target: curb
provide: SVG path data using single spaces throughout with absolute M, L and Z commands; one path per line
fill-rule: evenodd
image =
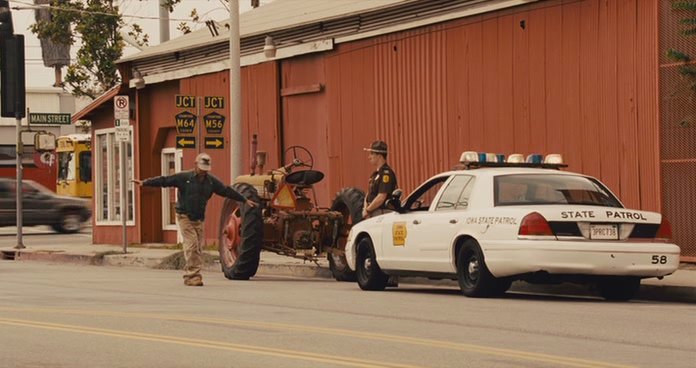
M 132 256 L 134 254 L 113 254 L 106 252 L 99 254 L 70 254 L 59 251 L 41 251 L 3 250 L 0 254 L 0 259 L 7 260 L 57 262 L 84 265 L 123 267 L 135 267 L 157 269 L 177 269 L 169 267 L 162 267 L 164 259 L 157 257 Z M 262 260 L 258 268 L 257 275 L 270 276 L 302 277 L 307 278 L 334 279 L 328 266 L 311 264 L 269 263 Z M 642 284 L 637 300 L 692 303 L 696 303 L 696 287 L 684 286 Z M 590 297 L 598 297 L 596 292 L 591 286 L 571 283 L 548 285 L 538 285 L 517 281 L 511 287 L 510 292 L 541 294 L 548 296 L 559 296 L 564 295 Z M 425 278 L 409 277 L 401 277 L 399 283 L 413 285 L 443 286 L 459 289 L 457 281 L 451 280 L 430 280 Z M 204 264 L 203 270 L 207 272 L 220 272 L 220 265 L 218 261 Z

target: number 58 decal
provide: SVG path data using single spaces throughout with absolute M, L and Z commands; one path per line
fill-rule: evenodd
M 667 256 L 663 255 L 652 255 L 651 259 L 651 263 L 654 264 L 666 264 L 667 262 Z

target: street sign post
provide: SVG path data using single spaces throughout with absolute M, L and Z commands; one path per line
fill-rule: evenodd
M 120 144 L 120 156 L 119 160 L 120 180 L 119 190 L 121 195 L 120 206 L 120 213 L 122 229 L 122 241 L 124 254 L 127 253 L 127 233 L 126 229 L 128 214 L 128 199 L 126 191 L 127 171 L 126 152 L 127 144 L 130 140 L 130 129 L 129 96 L 125 95 L 118 95 L 114 97 L 114 123 L 116 128 L 115 137 Z

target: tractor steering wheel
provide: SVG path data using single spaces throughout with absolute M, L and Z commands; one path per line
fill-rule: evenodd
M 284 157 L 286 161 L 290 161 L 285 167 L 290 169 L 294 167 L 305 167 L 310 171 L 313 167 L 313 157 L 311 153 L 303 146 L 295 145 L 287 148 L 284 152 Z

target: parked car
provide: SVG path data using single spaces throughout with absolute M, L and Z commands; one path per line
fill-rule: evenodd
M 535 283 L 581 282 L 597 284 L 601 296 L 610 300 L 627 300 L 633 298 L 639 290 L 641 279 L 669 275 L 679 267 L 680 248 L 671 242 L 671 228 L 667 218 L 656 212 L 627 209 L 607 187 L 594 177 L 558 170 L 561 164 L 532 164 L 517 156 L 510 162 L 478 162 L 477 158 L 487 156 L 465 151 L 461 161 L 468 169 L 445 172 L 428 179 L 401 203 L 397 192 L 388 205 L 396 211 L 358 223 L 352 228 L 347 240 L 346 257 L 349 267 L 355 270 L 359 286 L 365 290 L 384 290 L 389 276 L 418 276 L 457 279 L 464 295 L 475 297 L 500 295 L 506 292 L 514 279 Z M 488 154 L 489 160 L 498 161 L 497 156 Z
M 91 217 L 90 201 L 85 199 L 59 196 L 36 182 L 29 180 L 22 180 L 23 200 L 22 204 L 23 216 L 23 226 L 49 225 L 56 231 L 62 233 L 74 233 L 79 231 L 84 223 Z M 16 188 L 17 184 L 15 179 L 7 178 L 0 178 L 0 226 L 16 226 Z

